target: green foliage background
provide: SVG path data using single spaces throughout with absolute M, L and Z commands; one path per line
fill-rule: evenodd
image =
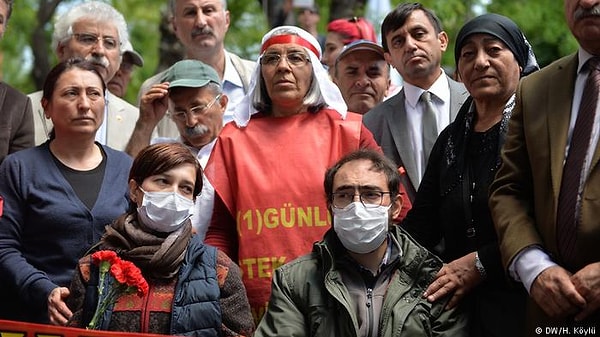
M 424 5 L 434 10 L 441 19 L 450 38 L 451 44 L 444 56 L 443 62 L 445 67 L 454 68 L 454 40 L 457 33 L 466 20 L 475 16 L 474 8 L 505 15 L 512 18 L 521 27 L 532 44 L 541 65 L 545 65 L 558 58 L 575 51 L 577 46 L 566 25 L 563 12 L 563 1 L 551 0 L 489 0 L 487 5 L 482 5 L 480 0 L 421 0 Z M 25 93 L 29 93 L 37 90 L 32 79 L 31 70 L 34 65 L 31 52 L 32 48 L 42 48 L 46 50 L 51 64 L 57 62 L 50 46 L 52 22 L 45 24 L 48 45 L 31 46 L 31 34 L 38 21 L 36 14 L 41 2 L 54 0 L 17 0 L 14 5 L 13 12 L 7 31 L 0 47 L 2 54 L 2 79 Z M 161 12 L 166 10 L 168 0 L 114 0 L 109 2 L 125 15 L 128 21 L 133 46 L 144 56 L 145 66 L 136 70 L 126 98 L 131 102 L 135 102 L 138 89 L 144 79 L 154 74 L 159 61 L 158 50 L 160 38 L 159 27 Z M 243 0 L 228 0 L 228 7 L 231 17 L 231 25 L 226 40 L 226 45 L 229 50 L 249 59 L 255 59 L 257 54 L 261 37 L 269 28 L 259 1 Z M 323 33 L 329 17 L 329 8 L 334 0 L 315 0 L 321 10 L 320 28 Z M 71 5 L 82 0 L 62 0 L 59 10 Z M 391 0 L 393 6 L 403 1 Z M 356 14 L 363 15 L 364 11 L 359 8 Z

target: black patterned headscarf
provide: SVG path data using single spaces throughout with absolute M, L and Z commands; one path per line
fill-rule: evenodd
M 510 19 L 504 16 L 492 13 L 481 15 L 470 20 L 462 27 L 457 36 L 455 47 L 455 61 L 457 65 L 459 60 L 462 48 L 467 41 L 467 37 L 474 34 L 488 34 L 500 40 L 511 50 L 522 70 L 521 77 L 540 69 L 530 44 L 518 26 Z

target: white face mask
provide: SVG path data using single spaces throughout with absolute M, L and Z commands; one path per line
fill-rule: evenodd
M 195 202 L 175 192 L 147 192 L 140 188 L 144 194 L 141 206 L 137 208 L 139 220 L 147 227 L 158 232 L 169 233 L 174 231 L 181 227 L 188 218 L 193 214 L 194 203 Z
M 378 248 L 384 241 L 387 237 L 389 218 L 388 212 L 391 206 L 380 206 L 372 208 L 367 208 L 360 202 L 354 202 L 342 209 L 332 208 L 334 224 L 334 229 L 338 237 L 345 248 L 352 252 L 363 254 L 371 252 Z

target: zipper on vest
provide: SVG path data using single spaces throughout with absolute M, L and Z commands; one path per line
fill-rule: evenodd
M 147 294 L 144 297 L 142 302 L 141 313 L 140 320 L 141 318 L 141 323 L 140 327 L 141 329 L 140 333 L 149 333 L 150 326 L 149 318 L 150 320 L 150 312 L 148 309 L 148 304 L 150 300 L 150 296 L 153 292 L 153 285 L 150 283 L 148 283 L 149 287 Z
M 367 288 L 366 300 L 366 304 L 368 313 L 368 337 L 372 337 L 374 335 L 373 332 L 374 323 L 373 304 L 373 289 L 369 287 L 370 288 Z

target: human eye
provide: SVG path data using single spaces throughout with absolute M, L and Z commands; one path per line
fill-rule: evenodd
M 301 65 L 305 63 L 306 59 L 305 55 L 300 52 L 294 52 L 287 54 L 287 58 L 290 63 L 294 65 Z
M 184 120 L 186 117 L 186 112 L 182 110 L 176 110 L 171 113 L 171 114 L 173 118 L 180 120 Z
M 63 92 L 63 96 L 68 98 L 77 97 L 79 93 L 78 90 L 74 89 L 68 89 Z
M 361 197 L 363 201 L 366 201 L 372 203 L 378 203 L 381 197 L 381 192 L 377 191 L 366 191 L 361 193 Z
M 460 54 L 460 57 L 463 58 L 468 59 L 472 58 L 475 53 L 473 49 L 471 48 L 463 48 Z
M 194 195 L 193 194 L 194 190 L 194 186 L 190 185 L 183 185 L 185 186 L 180 186 L 180 189 L 183 193 L 183 195 L 188 196 Z
M 413 33 L 413 37 L 418 40 L 423 40 L 427 36 L 427 32 L 426 31 L 422 29 L 418 29 Z
M 97 37 L 97 36 L 91 34 L 87 34 L 83 33 L 84 34 L 78 34 L 78 38 L 77 40 L 81 43 L 85 45 L 91 45 L 95 44 L 98 38 Z
M 334 194 L 335 195 L 335 199 L 340 203 L 348 203 L 353 199 L 354 195 L 354 193 L 349 191 L 339 191 Z
M 210 15 L 216 12 L 216 7 L 212 6 L 207 6 L 202 9 L 204 14 L 206 15 Z
M 187 8 L 185 9 L 184 9 L 182 14 L 183 14 L 184 17 L 196 17 L 197 15 L 197 9 L 195 8 Z
M 392 39 L 391 43 L 391 47 L 397 49 L 401 48 L 404 44 L 404 39 L 400 37 L 395 37 L 397 38 Z
M 191 113 L 195 115 L 202 114 L 208 109 L 208 105 L 197 105 L 199 106 L 192 107 L 190 110 Z
M 265 65 L 276 65 L 279 61 L 281 57 L 281 55 L 275 53 L 272 53 L 268 54 L 264 54 L 261 58 L 261 64 Z
M 367 73 L 368 77 L 373 78 L 379 77 L 383 75 L 383 74 L 382 70 L 378 67 L 368 68 Z
M 103 40 L 104 47 L 107 49 L 114 49 L 116 48 L 118 44 L 116 40 L 117 39 L 115 39 L 111 37 L 104 37 Z
M 93 100 L 97 100 L 101 98 L 103 96 L 101 91 L 97 89 L 91 89 L 87 91 L 87 93 L 88 97 Z

